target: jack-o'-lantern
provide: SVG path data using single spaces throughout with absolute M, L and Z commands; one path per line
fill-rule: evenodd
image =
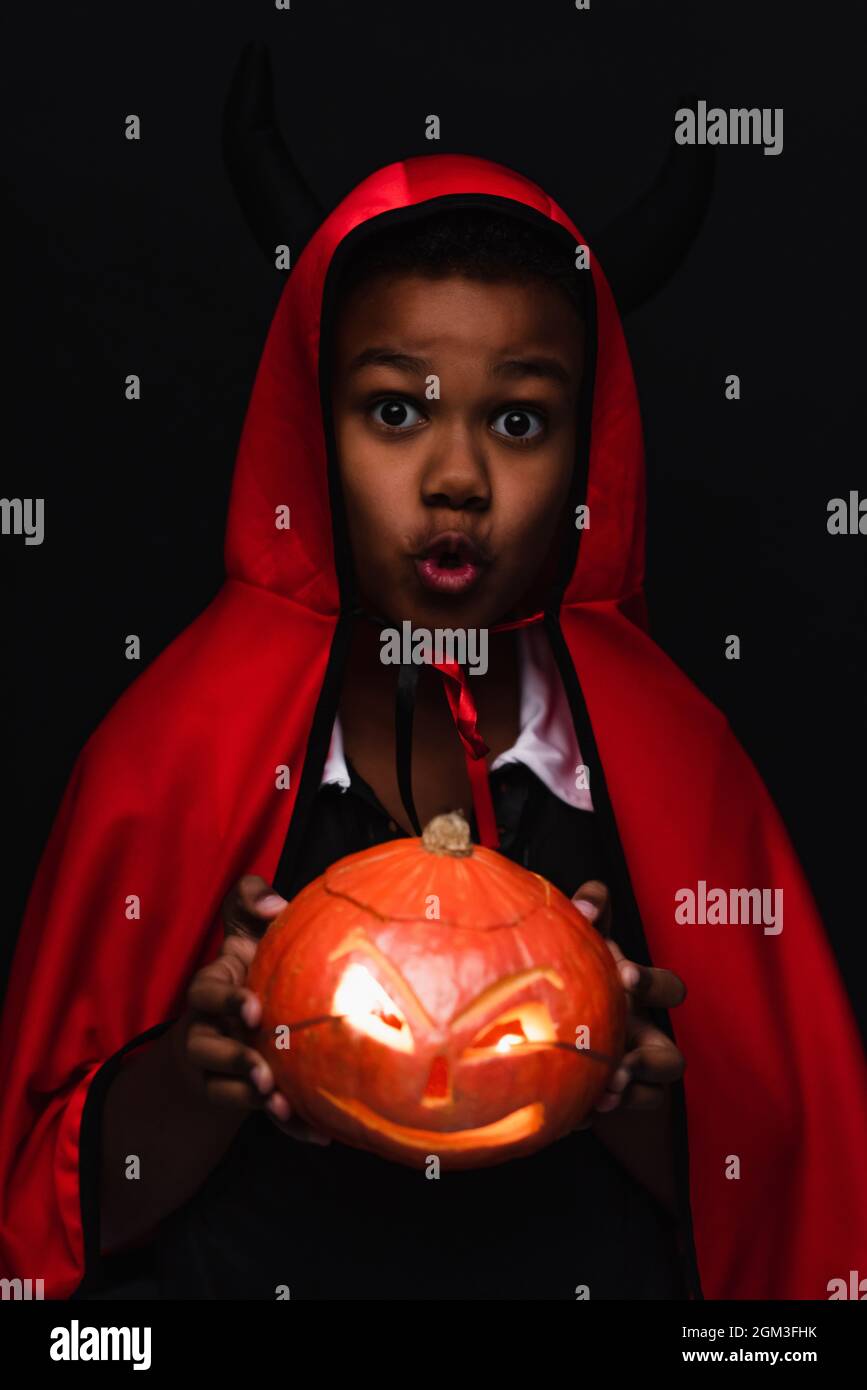
M 277 1086 L 299 1115 L 340 1141 L 419 1168 L 436 1154 L 443 1170 L 489 1165 L 538 1150 L 585 1120 L 623 1053 L 625 1021 L 624 991 L 605 941 L 564 895 L 542 878 L 488 849 L 471 844 L 467 822 L 456 813 L 432 819 L 421 838 L 398 839 L 343 858 L 305 888 L 269 927 L 257 950 L 247 983 L 263 1000 L 263 1016 L 255 1044 L 271 1064 Z

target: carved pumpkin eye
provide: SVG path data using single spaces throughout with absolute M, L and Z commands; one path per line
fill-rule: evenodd
M 367 968 L 354 962 L 346 968 L 336 988 L 331 1012 L 342 1017 L 351 1027 L 392 1048 L 407 1051 L 413 1051 L 413 1042 L 410 1028 L 401 1010 L 380 983 Z
M 497 1024 L 485 1030 L 477 1039 L 472 1046 L 479 1048 L 495 1048 L 499 1051 L 506 1051 L 518 1044 L 527 1040 L 523 1027 L 519 1019 L 512 1019 Z
M 509 1052 L 516 1048 L 529 1043 L 556 1041 L 556 1031 L 549 1011 L 546 1005 L 540 1002 L 530 1002 L 512 1008 L 484 1027 L 467 1050 L 471 1053 L 481 1051 Z

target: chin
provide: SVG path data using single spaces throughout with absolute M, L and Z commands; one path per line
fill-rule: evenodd
M 409 620 L 415 628 L 490 628 L 500 619 L 494 615 L 496 610 L 490 601 L 486 602 L 478 595 L 470 593 L 465 595 L 433 594 L 426 592 L 409 596 L 401 603 L 399 617 L 395 612 L 398 606 L 393 599 L 389 602 L 387 611 L 393 615 L 391 621 L 396 623 Z M 382 608 L 378 610 L 384 614 L 386 610 Z

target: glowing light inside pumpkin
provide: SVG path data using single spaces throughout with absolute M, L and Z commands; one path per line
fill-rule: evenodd
M 378 981 L 367 968 L 357 963 L 352 963 L 346 968 L 336 988 L 332 1004 L 332 1013 L 342 1016 L 350 1026 L 391 1048 L 408 1052 L 413 1050 L 412 1034 L 406 1019 L 397 1005 Z
M 556 1040 L 556 1030 L 547 1006 L 540 1002 L 527 1002 L 511 1009 L 489 1024 L 478 1034 L 469 1050 L 469 1052 L 494 1050 L 503 1053 L 525 1044 L 538 1042 L 547 1043 Z
M 478 1040 L 475 1046 L 482 1047 L 494 1047 L 497 1051 L 506 1052 L 516 1045 L 526 1041 L 526 1036 L 519 1020 L 515 1019 L 487 1030 L 482 1038 Z
M 451 1098 L 451 1092 L 448 1067 L 445 1057 L 439 1056 L 434 1058 L 428 1078 L 422 1103 L 427 1104 Z
M 419 1129 L 390 1121 L 359 1101 L 345 1099 L 320 1087 L 320 1094 L 341 1110 L 357 1119 L 368 1131 L 399 1143 L 402 1148 L 451 1153 L 467 1150 L 494 1149 L 519 1141 L 539 1131 L 545 1122 L 545 1108 L 542 1102 L 534 1102 L 518 1109 L 489 1124 L 469 1129 L 452 1131 Z

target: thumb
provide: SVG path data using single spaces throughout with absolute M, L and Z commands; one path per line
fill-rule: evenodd
M 611 918 L 610 899 L 607 887 L 598 880 L 589 880 L 582 884 L 572 897 L 571 901 L 578 911 L 604 936 L 609 936 L 611 928 Z
M 287 900 L 273 890 L 261 876 L 249 874 L 242 877 L 226 897 L 222 909 L 222 918 L 226 935 L 242 935 L 257 941 L 262 937 L 270 924 L 288 904 Z

